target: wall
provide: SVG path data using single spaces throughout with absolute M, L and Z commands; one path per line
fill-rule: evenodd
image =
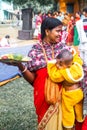
M 65 13 L 66 11 L 67 13 L 67 3 L 70 3 L 74 5 L 74 9 L 73 14 L 75 14 L 78 10 L 79 12 L 79 5 L 78 0 L 71 0 L 73 1 L 69 0 L 58 0 L 59 4 L 59 10 Z
M 4 21 L 3 20 L 8 18 L 9 16 L 9 12 L 7 17 L 6 15 L 5 12 L 5 10 L 8 11 L 13 11 L 13 4 L 8 2 L 3 2 L 5 1 L 0 0 L 0 21 Z

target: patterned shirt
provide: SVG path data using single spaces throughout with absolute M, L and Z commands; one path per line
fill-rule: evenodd
M 43 51 L 42 47 L 40 43 L 38 43 L 34 45 L 33 46 L 31 50 L 28 55 L 30 57 L 31 57 L 32 60 L 27 63 L 27 66 L 30 71 L 35 71 L 41 68 L 42 68 L 46 67 L 46 63 L 47 65 L 46 61 Z M 48 60 L 52 60 L 52 47 L 53 45 L 54 54 L 54 58 L 56 58 L 56 57 L 59 53 L 61 49 L 65 48 L 69 48 L 69 49 L 71 48 L 64 46 L 66 45 L 61 43 L 55 44 L 53 44 L 43 43 L 43 46 L 46 52 L 46 55 Z

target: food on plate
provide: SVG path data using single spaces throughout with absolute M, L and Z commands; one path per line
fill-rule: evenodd
M 8 59 L 8 56 L 4 56 L 0 59 Z
M 20 60 L 21 61 L 23 57 L 21 54 L 13 54 L 13 59 L 16 60 Z
M 11 54 L 5 54 L 0 56 L 0 61 L 2 61 L 6 62 L 4 61 L 9 62 L 10 60 L 13 61 L 17 61 L 26 62 L 31 60 L 31 58 L 27 56 L 23 56 L 22 54 L 15 54 L 9 53 Z

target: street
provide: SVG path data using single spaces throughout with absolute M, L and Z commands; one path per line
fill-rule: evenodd
M 18 45 L 19 46 L 29 44 L 33 44 L 37 42 L 36 40 L 24 40 L 18 39 L 18 30 L 21 30 L 21 27 L 19 26 L 13 26 L 9 24 L 8 25 L 4 24 L 0 24 L 0 39 L 4 37 L 6 36 L 4 35 L 10 35 L 10 41 L 9 39 L 10 43 L 10 46 Z

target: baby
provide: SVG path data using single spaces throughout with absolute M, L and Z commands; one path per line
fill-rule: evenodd
M 77 58 L 77 54 L 76 54 L 73 56 L 71 52 L 69 50 L 65 49 L 64 49 L 57 55 L 56 59 L 56 63 L 48 62 L 48 65 L 47 65 L 49 77 L 55 82 L 62 82 L 63 87 L 62 92 L 62 109 L 63 115 L 62 117 L 63 125 L 65 129 L 68 128 L 73 128 L 75 120 L 75 119 L 79 122 L 83 122 L 82 104 L 83 98 L 83 92 L 79 85 L 79 81 L 81 81 L 83 77 L 83 70 L 82 65 L 83 63 L 81 59 L 79 58 L 81 57 Z

